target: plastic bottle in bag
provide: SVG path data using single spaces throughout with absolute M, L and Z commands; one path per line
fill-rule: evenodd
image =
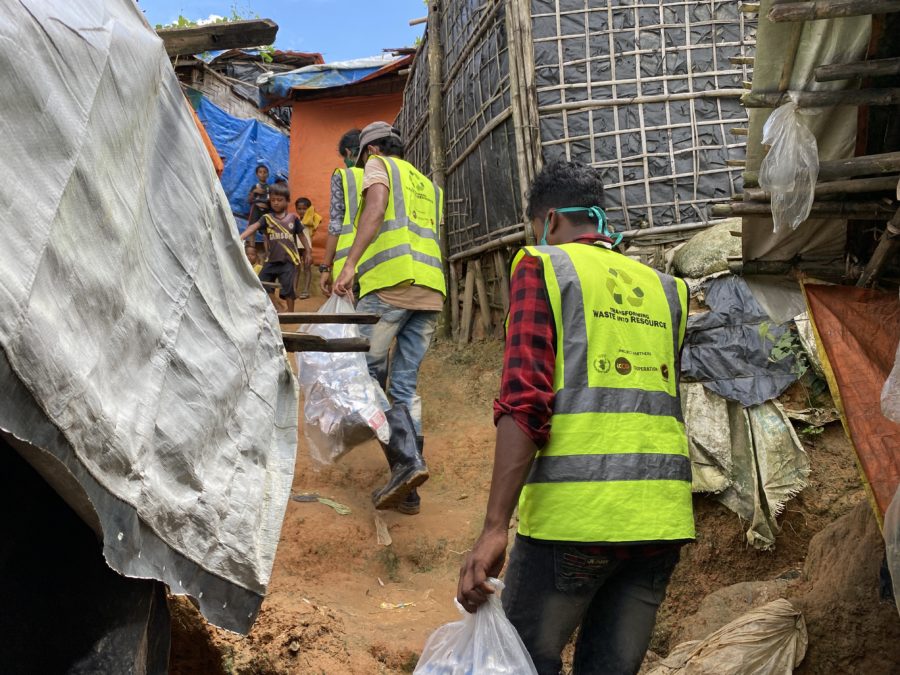
M 759 186 L 771 194 L 771 206 L 775 232 L 785 223 L 795 229 L 808 218 L 814 198 L 815 186 L 819 171 L 818 152 L 816 138 L 802 122 L 795 102 L 790 101 L 773 111 L 766 123 L 763 132 L 763 143 L 771 146 L 760 167 Z
M 375 437 L 386 444 L 390 439 L 390 429 L 384 413 L 390 407 L 387 398 L 378 383 L 369 374 L 364 353 L 357 352 L 335 353 L 319 352 L 299 352 L 297 356 L 299 382 L 304 396 L 304 433 L 308 441 L 311 458 L 322 464 L 330 464 L 354 447 Z M 346 338 L 359 337 L 358 327 L 353 324 L 311 324 L 303 327 L 304 332 L 327 338 Z M 354 313 L 354 309 L 350 301 L 333 294 L 320 309 L 319 313 Z
M 473 615 L 466 612 L 458 601 L 454 601 L 463 618 L 459 621 L 447 624 L 437 629 L 428 639 L 414 674 L 421 675 L 538 675 L 533 663 L 516 630 L 506 617 L 500 601 L 500 593 L 505 585 L 499 580 L 491 577 L 488 582 L 496 591 Z

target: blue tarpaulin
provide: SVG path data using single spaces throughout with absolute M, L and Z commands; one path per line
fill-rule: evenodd
M 274 182 L 279 175 L 288 176 L 289 140 L 288 136 L 256 120 L 236 118 L 230 115 L 203 96 L 190 96 L 191 101 L 213 144 L 223 160 L 224 166 L 221 182 L 241 231 L 245 228 L 250 206 L 246 198 L 256 180 L 255 171 L 258 164 L 267 164 L 270 174 L 269 181 Z
M 358 82 L 389 66 L 404 57 L 396 58 L 386 55 L 325 64 L 311 65 L 284 73 L 265 75 L 260 78 L 259 83 L 262 98 L 268 101 L 282 99 L 289 96 L 291 90 L 296 88 L 309 89 L 325 89 L 343 86 Z

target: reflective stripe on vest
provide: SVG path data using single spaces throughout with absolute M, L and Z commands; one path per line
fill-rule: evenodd
M 678 393 L 678 354 L 686 323 L 687 295 L 685 284 L 608 250 L 577 243 L 558 246 L 528 247 L 515 258 L 513 269 L 525 254 L 540 257 L 557 336 L 557 357 L 554 379 L 555 396 L 549 443 L 536 455 L 519 502 L 519 533 L 537 539 L 562 542 L 611 543 L 687 540 L 694 537 L 691 496 L 691 468 Z
M 357 265 L 362 297 L 373 291 L 406 283 L 413 283 L 447 295 L 439 244 L 438 229 L 442 213 L 442 191 L 407 162 L 392 157 L 380 157 L 388 169 L 390 186 L 389 197 L 383 223 L 377 236 L 365 251 Z M 419 212 L 427 204 L 428 214 Z
M 362 187 L 363 169 L 355 168 L 337 169 L 336 172 L 340 174 L 343 188 L 344 208 L 344 215 L 333 263 L 333 277 L 337 279 L 342 269 L 353 242 L 355 234 L 354 224 L 358 213 Z

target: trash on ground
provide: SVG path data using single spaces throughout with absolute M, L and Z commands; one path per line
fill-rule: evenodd
M 385 546 L 390 546 L 392 543 L 392 539 L 389 532 L 388 527 L 381 513 L 375 512 L 374 519 L 376 530 L 376 536 L 378 544 Z
M 708 673 L 719 675 L 749 675 L 759 673 L 771 675 L 789 675 L 802 661 L 806 653 L 808 638 L 805 621 L 801 613 L 785 599 L 778 599 L 758 609 L 747 613 L 700 641 L 685 642 L 675 647 L 667 658 L 663 659 L 647 675 L 682 675 Z
M 732 231 L 742 232 L 742 218 L 730 218 L 708 229 L 699 232 L 678 248 L 673 257 L 673 266 L 680 276 L 691 278 L 698 278 L 728 270 L 728 257 L 736 257 L 741 255 L 741 237 L 732 235 Z
M 380 608 L 390 610 L 402 609 L 416 606 L 416 603 L 412 602 L 407 602 L 393 603 L 383 602 L 380 604 Z

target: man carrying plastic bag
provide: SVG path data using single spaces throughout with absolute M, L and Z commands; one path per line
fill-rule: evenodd
M 690 465 L 678 391 L 679 358 L 687 312 L 687 290 L 685 284 L 614 252 L 602 205 L 603 185 L 597 170 L 577 163 L 560 162 L 549 165 L 534 179 L 527 211 L 541 246 L 524 248 L 512 263 L 510 312 L 500 399 L 494 406 L 498 427 L 494 468 L 484 530 L 461 568 L 457 600 L 468 612 L 476 612 L 496 591 L 487 580 L 501 572 L 508 542 L 508 526 L 518 498 L 519 529 L 506 574 L 503 608 L 529 652 L 538 673 L 559 675 L 562 650 L 578 628 L 574 673 L 636 673 L 643 660 L 668 581 L 679 556 L 680 545 L 694 538 Z

